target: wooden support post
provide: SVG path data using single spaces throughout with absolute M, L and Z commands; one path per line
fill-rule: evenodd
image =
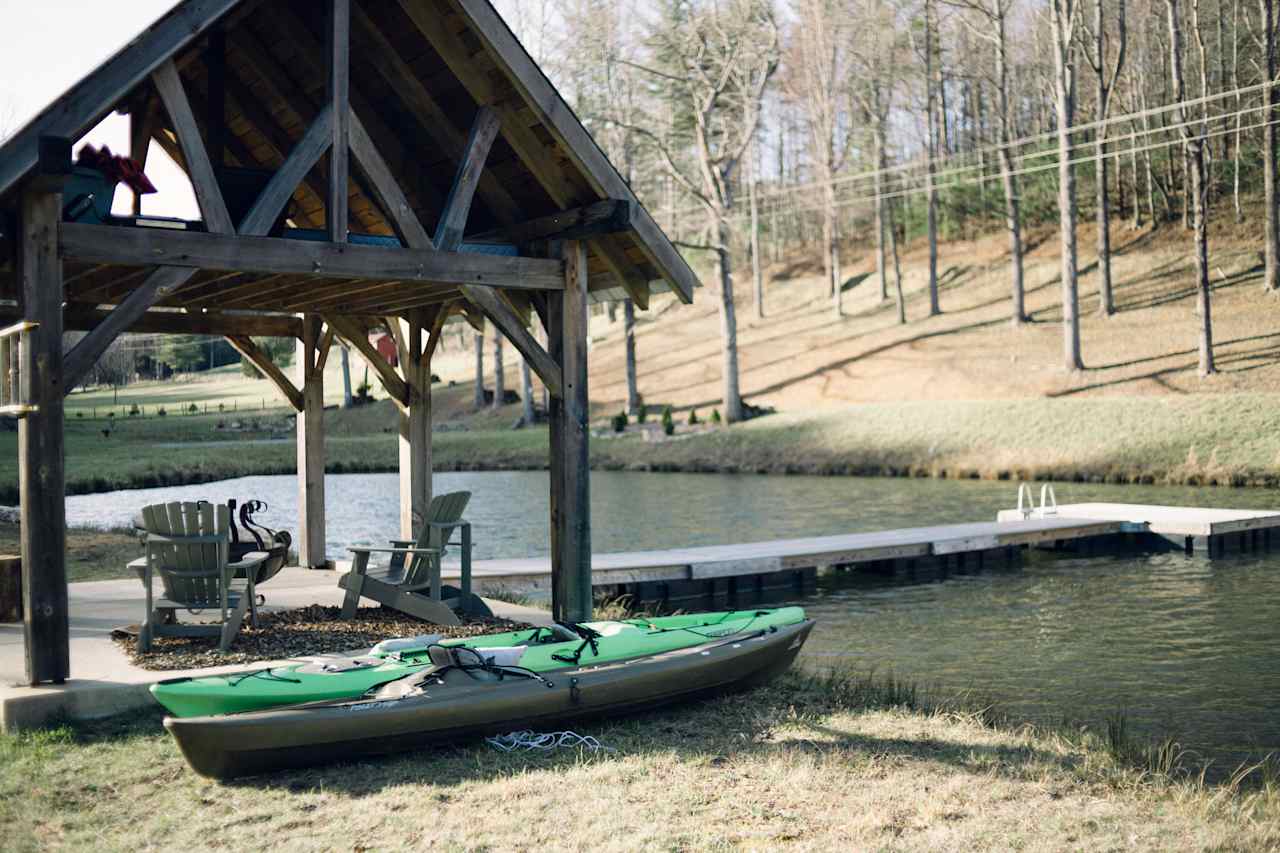
M 330 17 L 327 38 L 329 69 L 328 95 L 333 114 L 328 196 L 326 214 L 328 236 L 331 242 L 346 243 L 349 214 L 349 137 L 350 117 L 349 108 L 350 72 L 349 64 L 350 46 L 350 0 L 330 0 Z
M 303 336 L 297 347 L 298 379 L 303 405 L 297 416 L 297 464 L 299 491 L 299 516 L 298 545 L 299 565 L 311 568 L 327 568 L 325 548 L 325 460 L 323 426 L 323 371 L 317 368 L 321 335 L 320 318 L 306 317 L 303 324 Z
M 44 186 L 28 189 L 21 198 L 18 258 L 24 319 L 40 325 L 28 334 L 29 357 L 24 361 L 33 368 L 21 377 L 24 401 L 34 405 L 36 410 L 19 420 L 18 433 L 20 519 L 26 677 L 31 686 L 44 682 L 61 683 L 70 676 L 69 653 L 68 596 L 66 573 L 62 320 L 62 263 L 58 249 L 58 231 L 62 208 L 61 188 Z
M 552 609 L 555 620 L 577 622 L 590 620 L 592 607 L 588 421 L 587 350 L 587 321 L 588 317 L 586 247 L 580 241 L 565 241 L 562 252 L 565 262 L 565 290 L 548 296 L 547 321 L 551 357 L 560 365 L 564 395 L 552 398 L 550 416 L 552 579 Z
M 409 397 L 407 407 L 399 413 L 400 533 L 403 539 L 416 539 L 432 496 L 431 419 L 430 359 L 422 350 L 421 330 L 422 310 L 413 312 L 409 321 L 410 328 L 404 330 L 407 357 L 402 362 L 402 370 Z

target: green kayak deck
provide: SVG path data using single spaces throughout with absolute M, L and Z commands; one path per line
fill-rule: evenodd
M 357 655 L 303 659 L 286 665 L 214 676 L 165 680 L 149 688 L 156 700 L 177 718 L 227 714 L 309 702 L 359 697 L 371 689 L 412 674 L 431 664 L 428 645 Z M 518 666 L 538 672 L 617 661 L 678 650 L 719 638 L 804 622 L 803 608 L 786 607 L 584 623 L 598 635 L 592 643 L 580 638 L 565 639 L 565 630 L 542 628 L 440 641 L 434 645 L 508 651 L 506 655 L 518 655 Z

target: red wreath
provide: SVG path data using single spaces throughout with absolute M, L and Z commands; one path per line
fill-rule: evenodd
M 124 183 L 137 195 L 152 194 L 158 191 L 147 177 L 138 163 L 130 158 L 113 154 L 107 146 L 97 149 L 87 144 L 81 148 L 76 165 L 100 171 L 112 183 Z

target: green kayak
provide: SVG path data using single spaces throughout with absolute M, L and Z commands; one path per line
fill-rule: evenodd
M 606 663 L 678 650 L 723 637 L 804 622 L 803 608 L 789 607 L 583 623 L 577 627 L 555 626 L 452 640 L 429 637 L 383 642 L 366 654 L 337 657 L 329 656 L 304 659 L 286 665 L 215 676 L 173 679 L 154 684 L 150 689 L 156 700 L 177 718 L 238 713 L 309 702 L 357 698 L 372 689 L 410 675 L 431 664 L 431 646 L 468 647 L 501 664 L 541 672 Z

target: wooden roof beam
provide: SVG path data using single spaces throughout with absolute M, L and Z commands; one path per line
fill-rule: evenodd
M 125 329 L 124 333 L 163 333 L 217 335 L 250 335 L 264 337 L 299 337 L 301 333 L 301 321 L 292 316 L 264 314 L 152 310 L 145 313 Z M 69 331 L 93 330 L 115 312 L 93 306 L 69 304 L 64 307 L 64 328 Z M 15 322 L 21 319 L 20 312 L 15 309 L 0 309 L 0 322 Z
M 397 280 L 522 289 L 563 290 L 563 262 L 557 260 L 315 242 L 293 239 L 218 235 L 206 233 L 63 223 L 59 231 L 63 257 L 84 262 L 126 265 L 154 264 L 266 274 L 289 273 L 351 279 Z
M 628 231 L 630 227 L 632 203 L 621 199 L 606 199 L 531 220 L 510 225 L 465 237 L 467 242 L 503 242 L 521 244 L 553 239 L 578 239 Z

